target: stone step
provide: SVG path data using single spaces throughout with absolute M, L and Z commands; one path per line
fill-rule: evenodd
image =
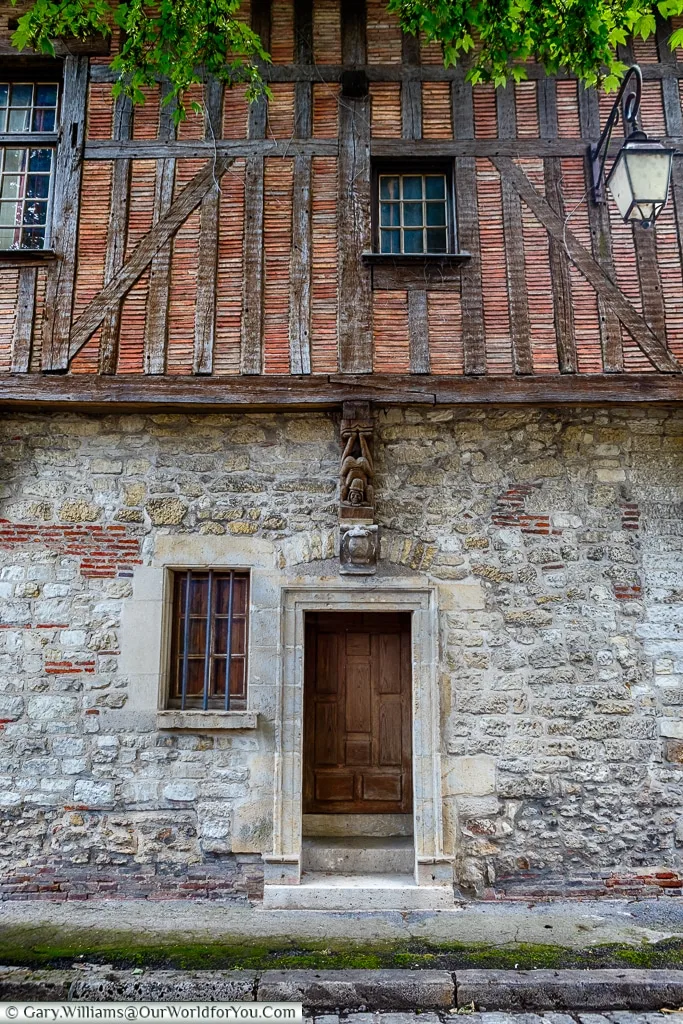
M 413 814 L 304 814 L 302 818 L 303 835 L 314 837 L 319 836 L 345 838 L 352 836 L 413 836 Z
M 383 910 L 424 910 L 453 909 L 454 899 L 452 888 L 443 886 L 417 886 L 410 874 L 362 874 L 358 875 L 317 872 L 303 872 L 300 885 L 265 884 L 263 909 L 364 911 Z
M 363 837 L 351 836 L 346 838 L 328 837 L 307 838 L 303 840 L 302 863 L 303 871 L 349 874 L 377 873 L 382 874 L 394 873 L 410 874 L 414 866 L 414 850 L 412 837 Z

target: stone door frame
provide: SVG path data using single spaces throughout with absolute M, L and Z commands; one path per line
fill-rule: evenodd
M 304 690 L 305 612 L 411 612 L 413 804 L 415 858 L 415 879 L 417 884 L 452 883 L 452 858 L 444 854 L 441 766 L 440 698 L 438 680 L 438 609 L 436 588 L 401 585 L 393 580 L 385 584 L 378 581 L 326 585 L 284 586 L 281 590 L 281 624 L 275 759 L 273 834 L 272 854 L 264 857 L 266 884 L 299 884 L 301 874 Z

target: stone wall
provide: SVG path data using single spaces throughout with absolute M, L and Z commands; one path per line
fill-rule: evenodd
M 543 894 L 561 882 L 604 887 L 609 876 L 648 872 L 655 885 L 675 888 L 683 832 L 683 411 L 638 407 L 599 409 L 434 410 L 421 407 L 378 411 L 375 451 L 382 558 L 378 576 L 438 587 L 445 827 L 463 891 L 480 895 L 532 885 Z M 124 622 L 164 550 L 240 550 L 263 575 L 273 595 L 282 582 L 339 580 L 335 563 L 338 435 L 335 413 L 297 414 L 14 415 L 3 420 L 0 526 L 0 856 L 6 897 L 85 898 L 89 893 L 235 896 L 258 889 L 260 854 L 270 849 L 277 636 L 259 636 L 259 587 L 254 588 L 253 642 L 262 660 L 251 665 L 258 729 L 210 734 L 158 730 L 155 697 L 139 694 Z M 149 623 L 139 622 L 140 644 L 148 641 Z

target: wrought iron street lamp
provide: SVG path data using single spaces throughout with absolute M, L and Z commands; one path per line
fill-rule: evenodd
M 658 140 L 648 138 L 647 134 L 637 126 L 642 90 L 642 72 L 637 64 L 627 70 L 598 144 L 589 148 L 593 174 L 593 198 L 596 203 L 605 203 L 608 187 L 624 221 L 639 222 L 644 227 L 650 227 L 661 213 L 668 196 L 674 150 L 663 146 Z M 628 127 L 626 138 L 609 173 L 604 175 L 612 133 L 621 116 Z

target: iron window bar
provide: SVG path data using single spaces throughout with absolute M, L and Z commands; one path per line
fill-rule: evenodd
M 171 699 L 180 699 L 180 710 L 199 705 L 205 711 L 220 701 L 226 711 L 230 710 L 233 695 L 231 689 L 233 663 L 238 662 L 241 666 L 241 678 L 236 676 L 237 696 L 241 702 L 246 698 L 246 635 L 248 600 L 248 588 L 239 600 L 247 602 L 243 612 L 237 604 L 236 584 L 238 580 L 243 581 L 246 574 L 231 570 L 225 572 L 212 570 L 188 570 L 176 576 L 178 590 L 174 605 L 178 617 L 175 627 L 174 680 L 171 689 Z M 243 626 L 237 652 L 233 651 L 236 616 Z M 225 691 L 220 693 L 221 680 Z M 225 604 L 227 595 L 227 615 Z

